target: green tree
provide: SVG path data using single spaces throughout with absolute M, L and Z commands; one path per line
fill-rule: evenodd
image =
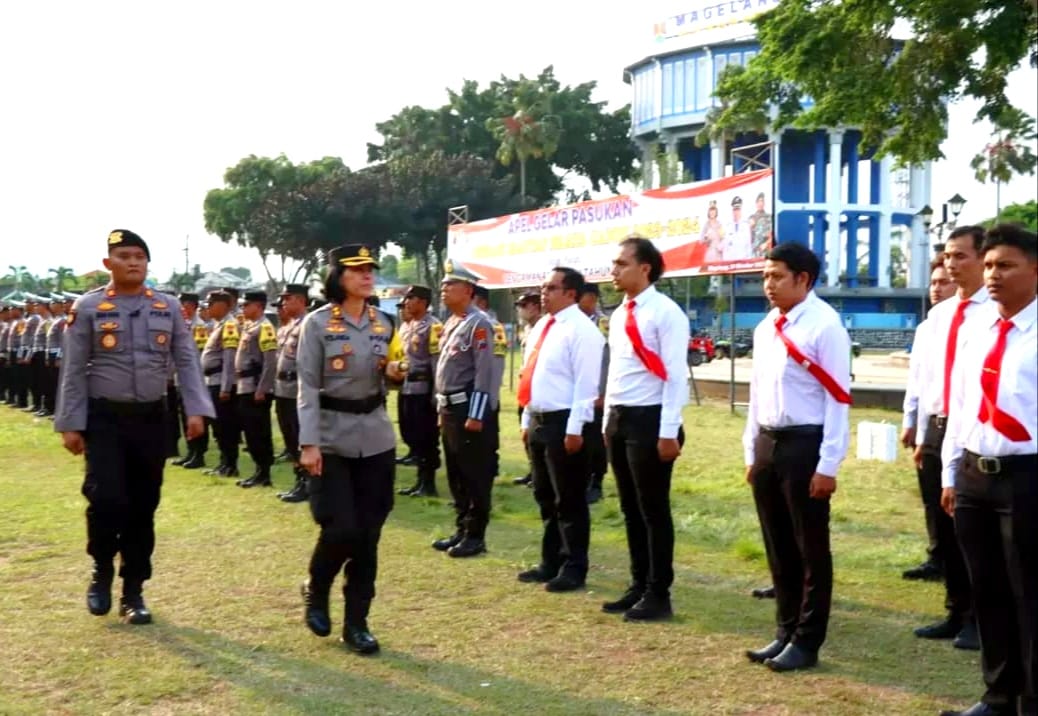
M 974 170 L 976 180 L 983 183 L 992 178 L 996 185 L 996 218 L 1001 215 L 1001 185 L 1010 181 L 1014 174 L 1031 175 L 1035 173 L 1036 157 L 1030 146 L 1038 137 L 1035 131 L 1035 120 L 1017 108 L 1008 107 L 996 121 L 993 134 L 997 139 L 985 147 L 983 151 L 974 157 L 970 165 Z
M 980 224 L 988 229 L 998 223 L 1017 223 L 1033 231 L 1038 231 L 1038 201 L 1032 200 L 1024 203 L 1016 203 L 1006 206 L 1001 212 L 999 216 L 990 218 Z
M 60 267 L 48 269 L 48 272 L 54 275 L 54 287 L 56 291 L 63 292 L 71 279 L 74 278 L 74 270 L 68 267 L 62 266 L 58 266 Z
M 379 274 L 381 278 L 388 282 L 398 282 L 399 259 L 393 255 L 385 255 L 380 258 L 380 262 Z
M 561 119 L 551 111 L 551 97 L 539 83 L 521 77 L 512 97 L 512 113 L 503 117 L 494 117 L 487 120 L 486 125 L 499 145 L 495 154 L 498 161 L 506 167 L 517 161 L 519 165 L 520 196 L 522 203 L 526 204 L 526 166 L 529 159 L 543 159 L 549 162 L 557 150 L 561 131 Z
M 607 188 L 615 193 L 620 182 L 631 179 L 634 172 L 635 149 L 629 137 L 630 114 L 627 106 L 613 112 L 606 111 L 605 103 L 592 101 L 595 82 L 563 87 L 554 76 L 553 67 L 548 67 L 535 78 L 511 79 L 503 76 L 482 89 L 474 81 L 464 81 L 459 90 L 448 90 L 448 103 L 436 109 L 409 106 L 375 127 L 382 137 L 381 144 L 368 144 L 369 161 L 383 161 L 439 151 L 448 157 L 467 154 L 494 162 L 502 145 L 502 138 L 494 138 L 495 123 L 522 110 L 536 120 L 549 116 L 559 118 L 545 121 L 539 132 L 558 131 L 555 151 L 539 157 L 528 156 L 525 165 L 527 195 L 535 205 L 549 205 L 563 188 L 565 179 L 570 174 L 586 177 L 596 192 Z M 513 170 L 499 163 L 494 170 L 494 179 L 509 176 Z M 534 125 L 521 117 L 517 121 L 531 133 Z
M 848 126 L 862 129 L 862 145 L 889 154 L 906 163 L 942 158 L 940 145 L 946 134 L 947 104 L 964 97 L 981 100 L 977 120 L 988 119 L 998 126 L 1013 108 L 1006 94 L 1007 77 L 1029 54 L 1034 65 L 1038 40 L 1034 0 L 875 0 L 871 2 L 819 2 L 815 0 L 785 0 L 754 20 L 761 50 L 743 72 L 726 74 L 715 91 L 724 108 L 715 119 L 719 127 L 732 127 L 749 114 L 773 108 L 773 126 L 807 128 Z M 897 21 L 907 22 L 913 38 L 902 42 L 890 37 Z

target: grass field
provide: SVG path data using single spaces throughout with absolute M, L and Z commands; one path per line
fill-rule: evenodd
M 749 598 L 749 589 L 768 583 L 756 518 L 741 465 L 741 421 L 724 406 L 706 405 L 685 410 L 688 443 L 676 470 L 673 498 L 677 534 L 675 620 L 664 624 L 627 624 L 598 610 L 601 600 L 616 596 L 628 582 L 622 520 L 610 477 L 605 500 L 593 507 L 592 564 L 586 592 L 555 595 L 515 581 L 516 572 L 538 560 L 539 522 L 529 489 L 511 485 L 510 477 L 523 471 L 517 432 L 504 416 L 502 466 L 485 557 L 455 562 L 429 548 L 430 540 L 448 533 L 452 520 L 446 499 L 399 498 L 382 538 L 378 595 L 369 620 L 384 649 L 378 658 L 361 658 L 343 651 L 334 639 L 318 640 L 303 627 L 298 589 L 316 533 L 305 505 L 282 505 L 269 490 L 240 490 L 230 481 L 170 467 L 157 520 L 156 574 L 145 590 L 157 622 L 144 628 L 121 625 L 115 617 L 92 618 L 83 606 L 90 561 L 85 554 L 81 462 L 63 451 L 50 423 L 0 407 L 0 713 L 307 714 L 788 714 L 916 714 L 973 702 L 981 690 L 977 655 L 916 639 L 910 629 L 941 614 L 943 592 L 939 585 L 903 582 L 899 572 L 923 558 L 923 520 L 913 472 L 906 457 L 893 465 L 847 460 L 834 503 L 835 604 L 820 668 L 806 674 L 778 675 L 748 663 L 741 652 L 771 641 L 774 605 Z M 855 410 L 852 420 L 898 420 L 897 414 Z M 290 468 L 279 464 L 274 475 L 279 488 L 290 485 Z M 333 591 L 335 631 L 342 625 L 339 586 Z M 411 485 L 414 468 L 400 468 L 396 481 Z M 504 415 L 515 415 L 506 390 Z

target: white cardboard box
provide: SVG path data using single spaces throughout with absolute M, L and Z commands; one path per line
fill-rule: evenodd
M 898 447 L 898 433 L 897 428 L 894 424 L 863 421 L 858 424 L 857 441 L 857 459 L 874 460 L 892 462 L 897 459 Z

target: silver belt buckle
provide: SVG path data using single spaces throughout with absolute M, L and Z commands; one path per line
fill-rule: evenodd
M 980 473 L 987 475 L 996 475 L 1001 473 L 1002 469 L 1000 459 L 997 457 L 992 457 L 978 456 L 977 461 L 977 468 Z
M 449 403 L 447 395 L 441 394 L 436 394 L 436 400 L 438 408 L 444 408 L 448 407 Z
M 947 416 L 943 415 L 936 415 L 935 418 L 935 424 L 938 429 L 942 431 L 946 430 L 947 422 Z

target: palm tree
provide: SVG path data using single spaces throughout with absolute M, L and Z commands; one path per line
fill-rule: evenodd
M 551 113 L 550 101 L 537 84 L 527 80 L 520 84 L 511 102 L 515 112 L 510 116 L 487 119 L 486 127 L 500 143 L 496 155 L 502 165 L 509 166 L 513 160 L 518 160 L 520 168 L 520 196 L 525 206 L 526 192 L 526 161 L 532 158 L 551 158 L 557 150 L 561 133 L 561 119 Z
M 63 292 L 67 280 L 74 278 L 74 272 L 71 268 L 63 266 L 58 266 L 60 267 L 48 269 L 48 272 L 54 274 L 54 278 L 55 290 L 58 292 Z
M 23 275 L 26 271 L 26 266 L 19 266 L 9 265 L 13 276 L 14 277 L 15 291 L 19 291 L 21 287 L 21 280 Z

